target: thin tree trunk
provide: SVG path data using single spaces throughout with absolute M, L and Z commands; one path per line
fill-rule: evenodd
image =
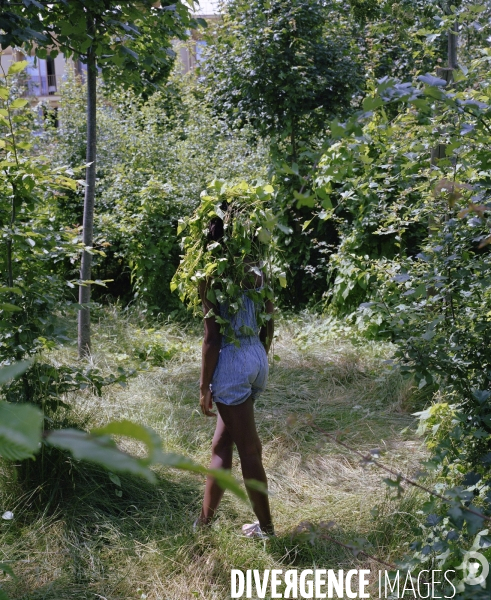
M 89 165 L 86 170 L 86 183 L 84 203 L 83 226 L 83 241 L 84 247 L 91 247 L 93 243 L 93 229 L 95 194 L 96 170 L 96 80 L 97 73 L 95 49 L 91 47 L 88 51 L 87 58 L 87 143 L 86 160 Z M 79 302 L 83 307 L 79 310 L 78 327 L 78 345 L 79 357 L 87 356 L 90 352 L 91 346 L 90 317 L 90 310 L 89 306 L 91 290 L 90 284 L 83 284 L 83 282 L 91 280 L 91 274 L 92 256 L 87 250 L 83 250 L 81 268 L 81 284 L 79 290 Z M 94 33 L 94 23 L 89 14 L 87 21 L 89 36 Z
M 453 70 L 458 68 L 457 57 L 458 31 L 458 23 L 457 21 L 453 23 L 452 29 L 448 33 L 448 68 Z
M 291 135 L 292 157 L 292 162 L 297 162 L 297 150 L 296 129 L 296 120 L 294 116 L 292 117 L 291 126 Z
M 436 67 L 436 75 L 441 78 L 447 81 L 447 85 L 451 84 L 453 80 L 453 72 L 457 67 L 458 24 L 459 23 L 455 22 L 447 33 L 448 48 L 447 63 L 447 67 Z M 440 159 L 446 159 L 446 144 L 439 144 L 431 149 L 430 160 L 431 167 L 437 167 Z M 430 238 L 432 235 L 432 228 L 436 222 L 430 215 L 428 226 L 428 231 Z M 427 288 L 427 297 L 432 296 L 436 294 L 436 290 L 432 285 Z M 451 298 L 447 296 L 447 304 L 451 303 Z M 445 216 L 445 220 L 449 219 L 448 211 Z
M 12 235 L 14 227 L 16 215 L 15 206 L 16 194 L 14 185 L 12 185 L 13 190 L 12 201 L 10 229 L 9 236 L 7 242 L 7 263 L 8 281 L 8 285 L 11 289 L 14 284 L 13 270 L 12 241 Z

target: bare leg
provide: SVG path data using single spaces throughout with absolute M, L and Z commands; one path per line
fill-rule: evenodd
M 237 447 L 241 464 L 242 473 L 244 480 L 252 479 L 262 482 L 267 487 L 267 478 L 262 463 L 262 447 L 256 429 L 254 417 L 253 398 L 249 397 L 244 403 L 236 406 L 228 406 L 217 402 L 217 409 L 229 435 Z M 270 510 L 268 496 L 260 491 L 251 489 L 246 485 L 248 494 L 262 530 L 267 533 L 273 533 L 274 531 Z
M 217 415 L 217 422 L 212 444 L 212 456 L 210 466 L 213 469 L 231 469 L 232 465 L 233 447 L 234 442 L 223 421 L 220 415 Z M 213 477 L 208 476 L 206 482 L 202 509 L 199 521 L 202 525 L 206 525 L 210 523 L 222 498 L 224 491 L 216 482 Z

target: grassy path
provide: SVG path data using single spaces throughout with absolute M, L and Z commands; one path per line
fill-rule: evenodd
M 414 472 L 423 453 L 421 441 L 401 431 L 414 421 L 410 414 L 414 409 L 410 387 L 383 362 L 391 353 L 387 344 L 352 344 L 321 321 L 304 319 L 281 324 L 274 352 L 282 359 L 272 366 L 267 392 L 257 401 L 257 421 L 263 445 L 278 539 L 268 544 L 239 538 L 240 525 L 253 519 L 250 507 L 226 493 L 218 519 L 208 532 L 193 535 L 191 525 L 200 508 L 203 478 L 162 468 L 157 488 L 137 480 L 121 477 L 121 483 L 95 468 L 58 457 L 45 457 L 62 477 L 50 477 L 42 490 L 17 483 L 10 468 L 1 465 L 0 509 L 14 511 L 14 520 L 0 523 L 0 561 L 9 559 L 20 579 L 4 584 L 12 600 L 57 600 L 74 599 L 125 600 L 143 598 L 150 600 L 225 599 L 230 595 L 230 569 L 235 568 L 367 568 L 375 572 L 378 566 L 367 558 L 356 558 L 339 544 L 306 535 L 293 536 L 300 523 L 306 531 L 311 523 L 335 521 L 328 534 L 345 543 L 356 537 L 365 537 L 373 544 L 369 552 L 384 560 L 393 560 L 410 534 L 416 498 L 409 493 L 400 500 L 389 500 L 381 472 L 361 466 L 357 458 L 337 445 L 323 441 L 322 436 L 305 423 L 310 416 L 327 432 L 342 431 L 344 440 L 361 451 L 379 448 L 386 452 L 382 460 L 408 473 Z M 142 356 L 161 364 L 137 375 L 125 389 L 115 386 L 107 389 L 102 400 L 84 392 L 68 399 L 73 408 L 66 417 L 91 428 L 112 419 L 128 418 L 152 426 L 165 441 L 166 449 L 185 454 L 204 464 L 208 462 L 214 422 L 201 416 L 197 409 L 200 350 L 198 334 L 170 326 L 145 333 L 115 314 L 104 314 L 96 330 L 94 364 L 104 369 L 130 364 Z M 63 350 L 51 358 L 61 363 L 73 359 L 72 350 Z M 238 460 L 234 461 L 234 472 L 239 478 Z M 128 450 L 139 452 L 140 448 L 127 445 Z

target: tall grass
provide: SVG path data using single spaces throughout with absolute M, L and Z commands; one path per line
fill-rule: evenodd
M 386 363 L 393 349 L 385 344 L 352 339 L 341 324 L 306 315 L 281 320 L 273 353 L 281 359 L 272 364 L 267 391 L 256 401 L 257 419 L 271 491 L 271 502 L 278 538 L 267 544 L 239 537 L 240 525 L 254 518 L 250 507 L 227 493 L 215 522 L 209 530 L 194 535 L 191 525 L 199 510 L 203 486 L 203 478 L 159 467 L 157 487 L 123 476 L 119 482 L 100 469 L 61 456 L 46 480 L 16 478 L 16 468 L 0 462 L 0 511 L 13 510 L 15 519 L 0 524 L 0 561 L 10 561 L 19 579 L 2 584 L 13 600 L 118 599 L 181 600 L 192 598 L 221 599 L 229 597 L 230 569 L 305 567 L 378 569 L 377 564 L 363 556 L 355 558 L 348 550 L 330 540 L 298 538 L 294 534 L 299 523 L 336 522 L 329 534 L 344 544 L 361 535 L 371 543 L 369 554 L 392 562 L 403 550 L 414 522 L 418 497 L 409 493 L 400 499 L 390 499 L 378 471 L 361 465 L 355 455 L 328 441 L 307 423 L 312 419 L 327 432 L 337 431 L 351 446 L 367 451 L 376 447 L 385 453 L 383 460 L 408 474 L 416 470 L 423 454 L 422 443 L 403 429 L 412 424 L 413 396 L 411 385 Z M 121 366 L 140 369 L 125 388 L 112 386 L 99 399 L 87 391 L 67 396 L 71 421 L 97 427 L 112 419 L 128 418 L 151 426 L 162 436 L 167 450 L 183 453 L 204 464 L 208 462 L 214 422 L 198 412 L 198 385 L 200 362 L 200 326 L 164 323 L 150 329 L 138 315 L 126 316 L 116 309 L 101 311 L 95 331 L 92 363 L 107 372 Z M 48 358 L 56 364 L 74 361 L 75 349 L 68 347 L 52 353 Z M 39 505 L 40 486 L 51 492 L 58 485 L 56 500 Z M 240 478 L 239 462 L 235 458 L 233 471 Z M 138 452 L 139 448 L 126 443 L 127 450 Z

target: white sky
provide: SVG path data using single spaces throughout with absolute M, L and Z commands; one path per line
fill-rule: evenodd
M 218 0 L 199 0 L 199 9 L 195 12 L 198 14 L 207 15 L 218 14 Z

